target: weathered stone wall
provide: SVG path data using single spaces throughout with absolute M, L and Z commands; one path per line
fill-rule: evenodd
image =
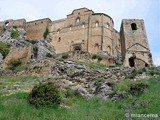
M 65 52 L 72 51 L 80 49 L 80 50 L 89 52 L 90 53 L 96 53 L 100 51 L 105 51 L 109 54 L 113 55 L 114 54 L 113 50 L 114 46 L 113 41 L 113 23 L 114 25 L 112 18 L 105 14 L 101 13 L 95 13 L 91 10 L 84 8 L 80 9 L 78 9 L 73 11 L 72 14 L 68 15 L 66 19 L 59 20 L 57 21 L 53 21 L 52 24 L 51 32 L 52 34 L 52 45 L 55 47 L 56 51 L 57 54 Z
M 143 20 L 135 19 L 130 19 L 128 20 L 124 20 L 122 21 L 121 30 L 120 34 L 121 34 L 122 53 L 122 57 L 124 62 L 124 66 L 139 67 L 143 67 L 152 65 L 152 61 L 151 54 L 149 48 L 148 42 L 144 25 L 144 21 Z M 143 64 L 141 64 L 139 62 L 140 60 Z
M 46 30 L 49 26 L 51 22 L 51 20 L 47 18 L 45 19 L 44 19 L 28 22 L 26 23 L 25 27 L 27 39 L 36 40 L 40 40 L 44 39 L 43 35 Z
M 112 57 L 117 58 L 120 62 L 121 58 L 124 66 L 145 66 L 152 65 L 152 56 L 150 52 L 147 38 L 144 24 L 144 20 L 134 19 L 128 19 L 123 20 L 121 26 L 120 33 L 114 29 L 114 24 L 113 19 L 109 16 L 103 13 L 94 13 L 93 11 L 86 8 L 79 8 L 81 9 L 76 9 L 64 19 L 53 21 L 47 18 L 30 22 L 26 22 L 25 19 L 15 20 L 7 20 L 0 23 L 0 34 L 2 34 L 5 29 L 15 26 L 25 28 L 26 32 L 27 39 L 34 40 L 40 40 L 44 39 L 43 35 L 47 28 L 49 30 L 49 34 L 51 37 L 50 43 L 54 46 L 56 54 L 58 54 L 73 51 L 82 51 L 95 54 L 101 52 L 103 52 L 109 56 L 107 57 Z M 132 60 L 129 58 L 133 58 Z
M 11 20 L 7 20 L 0 22 L 0 35 L 4 33 L 3 32 L 7 29 L 12 28 L 10 27 L 15 27 L 24 28 L 26 21 L 25 19 L 21 19 L 15 20 L 9 19 Z
M 10 50 L 9 54 L 8 54 L 4 60 L 3 65 L 3 67 L 4 69 L 8 67 L 8 63 L 12 60 L 19 60 L 23 63 L 21 64 L 26 64 L 28 62 L 32 55 L 32 46 L 25 46 L 27 47 L 19 48 L 15 49 L 15 48 Z

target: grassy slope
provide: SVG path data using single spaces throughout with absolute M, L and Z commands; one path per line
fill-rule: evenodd
M 142 114 L 145 113 L 156 114 L 160 114 L 160 110 L 159 112 L 160 106 L 160 77 L 155 79 L 146 80 L 142 81 L 145 82 L 149 84 L 149 89 L 145 93 L 140 96 L 136 97 L 131 96 L 122 100 L 115 102 L 113 102 L 109 100 L 105 101 L 99 98 L 93 98 L 88 100 L 76 98 L 71 108 L 63 108 L 59 107 L 49 108 L 41 108 L 37 109 L 28 104 L 26 100 L 28 93 L 18 93 L 8 96 L 0 96 L 0 120 L 45 120 L 43 119 L 50 120 L 103 120 L 126 119 L 124 115 L 126 112 Z M 1 81 L 3 79 L 1 78 L 0 78 Z

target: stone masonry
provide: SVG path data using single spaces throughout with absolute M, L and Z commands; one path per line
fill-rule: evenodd
M 60 54 L 73 51 L 82 51 L 87 52 L 91 54 L 96 54 L 102 52 L 106 54 L 110 57 L 119 58 L 121 55 L 123 65 L 127 67 L 144 67 L 152 65 L 152 56 L 150 52 L 147 37 L 143 20 L 139 19 L 127 19 L 122 20 L 121 28 L 119 33 L 114 27 L 114 22 L 112 18 L 106 14 L 102 13 L 94 13 L 93 11 L 86 8 L 82 8 L 78 9 L 75 9 L 71 14 L 67 15 L 67 18 L 58 20 L 52 21 L 48 18 L 43 19 L 34 21 L 26 22 L 26 19 L 12 20 L 7 20 L 0 22 L 0 35 L 7 29 L 13 27 L 20 27 L 26 30 L 27 39 L 34 40 L 44 40 L 44 34 L 48 29 L 48 33 L 51 37 L 50 44 L 54 46 L 56 54 Z

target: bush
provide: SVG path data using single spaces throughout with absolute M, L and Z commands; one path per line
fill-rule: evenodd
M 15 68 L 16 71 L 20 71 L 27 70 L 30 68 L 30 65 L 26 64 L 24 65 L 22 65 Z
M 18 30 L 16 29 L 14 30 L 12 30 L 11 33 L 11 38 L 15 38 L 14 39 L 19 37 L 20 34 Z
M 10 60 L 8 64 L 9 65 L 9 69 L 14 70 L 16 70 L 14 69 L 22 64 L 23 63 L 19 60 Z
M 131 95 L 136 95 L 136 96 L 141 94 L 145 92 L 144 91 L 149 87 L 147 84 L 143 83 L 133 83 L 135 84 L 131 84 L 129 92 Z
M 82 96 L 80 92 L 75 90 L 75 91 L 69 88 L 66 88 L 66 91 L 62 91 L 64 92 L 64 97 L 67 98 L 79 97 L 83 97 Z
M 50 106 L 57 105 L 61 103 L 61 98 L 60 93 L 57 86 L 53 83 L 51 82 L 47 82 L 49 83 L 43 83 L 45 84 L 40 83 L 39 85 L 34 86 L 34 87 L 28 97 L 28 102 L 33 105 L 37 107 L 44 106 Z
M 54 56 L 50 53 L 48 53 L 47 52 L 46 57 L 52 58 Z
M 101 61 L 103 58 L 100 56 L 98 56 L 98 61 Z
M 62 59 L 66 59 L 70 56 L 68 54 L 64 54 L 63 56 L 62 54 Z
M 3 58 L 4 59 L 8 54 L 10 50 L 10 45 L 6 43 L 0 42 L 0 53 L 2 54 Z
M 93 54 L 91 58 L 93 59 L 97 59 L 98 55 L 97 57 L 97 54 Z

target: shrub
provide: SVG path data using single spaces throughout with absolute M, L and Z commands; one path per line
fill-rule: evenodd
M 44 106 L 50 106 L 57 105 L 61 103 L 61 98 L 60 93 L 57 86 L 52 82 L 47 82 L 49 83 L 43 83 L 45 84 L 40 83 L 39 85 L 34 86 L 34 87 L 29 95 L 27 100 L 28 100 L 29 103 L 37 107 Z
M 47 28 L 43 35 L 43 36 L 45 40 L 48 34 L 49 34 L 49 30 Z
M 62 91 L 64 92 L 64 97 L 67 98 L 79 97 L 83 97 L 82 96 L 80 92 L 75 90 L 75 91 L 69 88 L 66 88 L 66 91 Z
M 46 57 L 52 58 L 54 56 L 50 53 L 48 53 L 47 52 Z
M 12 30 L 11 33 L 11 38 L 15 38 L 14 39 L 19 37 L 20 34 L 18 30 L 16 29 L 14 30 Z
M 115 92 L 116 91 L 123 92 L 128 92 L 130 89 L 130 85 L 126 80 L 123 80 L 119 81 L 114 87 Z
M 16 71 L 20 71 L 27 70 L 30 68 L 30 65 L 26 64 L 24 65 L 22 65 L 15 68 Z
M 151 71 L 148 71 L 148 74 L 152 76 L 156 75 L 160 75 L 160 71 L 153 70 L 149 70 Z
M 8 54 L 10 50 L 10 45 L 6 43 L 0 42 L 0 52 L 2 55 L 4 59 Z
M 62 54 L 62 59 L 66 59 L 70 56 L 68 54 L 64 54 L 63 56 Z
M 98 56 L 98 61 L 101 61 L 103 58 L 100 56 Z
M 97 59 L 98 55 L 97 57 L 97 54 L 93 54 L 91 58 L 93 59 Z
M 14 69 L 22 64 L 23 63 L 19 60 L 10 60 L 8 64 L 9 65 L 9 69 L 14 70 L 16 70 Z
M 135 84 L 131 84 L 129 92 L 131 95 L 139 95 L 143 93 L 144 93 L 144 92 L 149 86 L 147 84 L 143 83 L 133 83 Z

